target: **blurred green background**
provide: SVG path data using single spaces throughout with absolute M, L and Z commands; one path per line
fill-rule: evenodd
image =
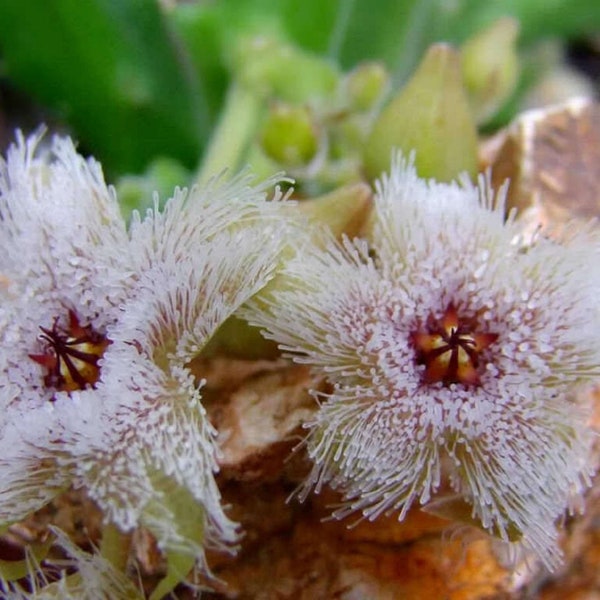
M 9 142 L 14 126 L 33 128 L 42 118 L 56 128 L 69 131 L 79 141 L 81 149 L 101 160 L 110 178 L 162 168 L 160 177 L 175 179 L 197 168 L 211 140 L 233 82 L 247 76 L 256 87 L 267 78 L 271 88 L 263 94 L 288 95 L 300 105 L 309 101 L 311 93 L 324 93 L 330 72 L 333 78 L 366 60 L 376 60 L 385 66 L 393 92 L 405 82 L 431 43 L 442 40 L 459 45 L 500 17 L 510 15 L 519 21 L 518 49 L 521 66 L 519 82 L 503 109 L 486 125 L 489 130 L 506 122 L 519 108 L 522 97 L 551 62 L 561 61 L 568 52 L 593 74 L 597 72 L 600 23 L 600 3 L 596 0 L 373 0 L 233 0 L 161 3 L 151 0 L 46 0 L 42 1 L 2 0 L 0 7 L 0 122 L 3 147 Z M 262 36 L 275 40 L 298 53 L 273 67 L 278 73 L 252 72 L 252 49 L 244 41 Z

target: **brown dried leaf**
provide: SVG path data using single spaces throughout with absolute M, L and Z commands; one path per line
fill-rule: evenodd
M 600 106 L 589 99 L 573 99 L 565 104 L 526 112 L 519 116 L 501 137 L 489 143 L 501 145 L 494 158 L 487 156 L 484 160 L 491 161 L 493 182 L 497 187 L 508 177 L 511 182 L 508 198 L 508 206 L 516 208 L 524 219 L 535 227 L 540 225 L 554 229 L 573 219 L 588 219 L 600 214 Z

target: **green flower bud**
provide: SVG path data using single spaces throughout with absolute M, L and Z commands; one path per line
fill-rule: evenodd
M 346 101 L 348 102 L 350 109 L 360 111 L 367 111 L 374 107 L 386 91 L 389 85 L 389 75 L 383 64 L 376 62 L 366 62 L 360 64 L 352 71 L 347 76 L 344 87 L 346 94 Z
M 309 110 L 304 107 L 298 107 L 281 104 L 277 104 L 272 107 L 262 128 L 260 135 L 260 140 L 262 148 L 267 155 L 281 165 L 289 168 L 303 166 L 310 162 L 316 154 L 318 149 L 318 138 L 317 127 Z
M 462 68 L 465 84 L 474 113 L 478 122 L 484 122 L 494 115 L 513 92 L 517 83 L 519 74 L 519 64 L 516 48 L 516 40 L 519 28 L 518 22 L 509 16 L 496 21 L 488 28 L 478 33 L 467 41 L 462 47 Z
M 400 149 L 406 154 L 415 149 L 417 170 L 422 177 L 432 177 L 442 181 L 453 180 L 460 172 L 477 173 L 477 132 L 463 85 L 458 52 L 447 44 L 435 44 L 430 47 L 415 73 L 405 86 L 392 100 L 377 118 L 366 144 L 364 155 L 364 166 L 367 174 L 372 180 L 388 169 L 393 149 Z

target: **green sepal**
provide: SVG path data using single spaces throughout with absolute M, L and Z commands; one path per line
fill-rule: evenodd
M 150 596 L 150 600 L 159 600 L 184 581 L 198 560 L 203 561 L 203 549 L 205 538 L 206 512 L 203 505 L 191 495 L 188 489 L 180 485 L 172 478 L 157 471 L 153 473 L 152 482 L 156 493 L 143 511 L 141 521 L 156 538 L 167 559 L 167 573 Z M 170 531 L 166 534 L 163 521 L 168 513 Z
M 149 600 L 160 600 L 172 591 L 178 584 L 184 580 L 189 572 L 193 569 L 195 562 L 195 557 L 188 554 L 169 551 L 166 552 L 167 566 L 167 572 L 164 578 L 158 584 L 149 597 Z

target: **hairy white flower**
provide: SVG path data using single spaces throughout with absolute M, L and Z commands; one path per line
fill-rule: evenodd
M 135 215 L 129 230 L 121 217 L 114 190 L 106 185 L 99 165 L 78 155 L 69 139 L 55 138 L 44 150 L 36 136 L 16 142 L 0 166 L 0 370 L 3 376 L 0 391 L 0 523 L 13 523 L 39 508 L 68 486 L 85 487 L 109 520 L 125 531 L 141 524 L 150 528 L 166 551 L 193 555 L 202 560 L 204 545 L 229 546 L 236 538 L 236 526 L 224 514 L 214 476 L 216 461 L 215 433 L 201 404 L 199 387 L 188 367 L 189 361 L 200 351 L 222 322 L 270 280 L 282 243 L 279 203 L 265 201 L 265 191 L 274 181 L 252 188 L 244 176 L 221 185 L 215 182 L 203 190 L 177 191 L 161 212 L 156 207 L 143 218 Z
M 334 389 L 322 401 L 306 444 L 314 466 L 303 493 L 327 483 L 342 491 L 346 502 L 334 514 L 340 518 L 359 510 L 368 520 L 396 510 L 401 520 L 413 503 L 428 504 L 436 491 L 456 493 L 471 506 L 473 522 L 506 541 L 520 540 L 551 567 L 559 560 L 554 523 L 574 496 L 588 485 L 591 468 L 587 462 L 591 435 L 585 428 L 586 411 L 571 396 L 574 386 L 600 374 L 598 237 L 590 231 L 571 232 L 558 242 L 539 236 L 526 244 L 513 217 L 505 218 L 503 189 L 495 199 L 485 179 L 478 187 L 419 180 L 411 161 L 396 159 L 390 175 L 378 184 L 371 246 L 364 241 L 329 242 L 325 253 L 308 246 L 283 270 L 287 288 L 255 302 L 248 316 L 299 361 L 324 371 Z

